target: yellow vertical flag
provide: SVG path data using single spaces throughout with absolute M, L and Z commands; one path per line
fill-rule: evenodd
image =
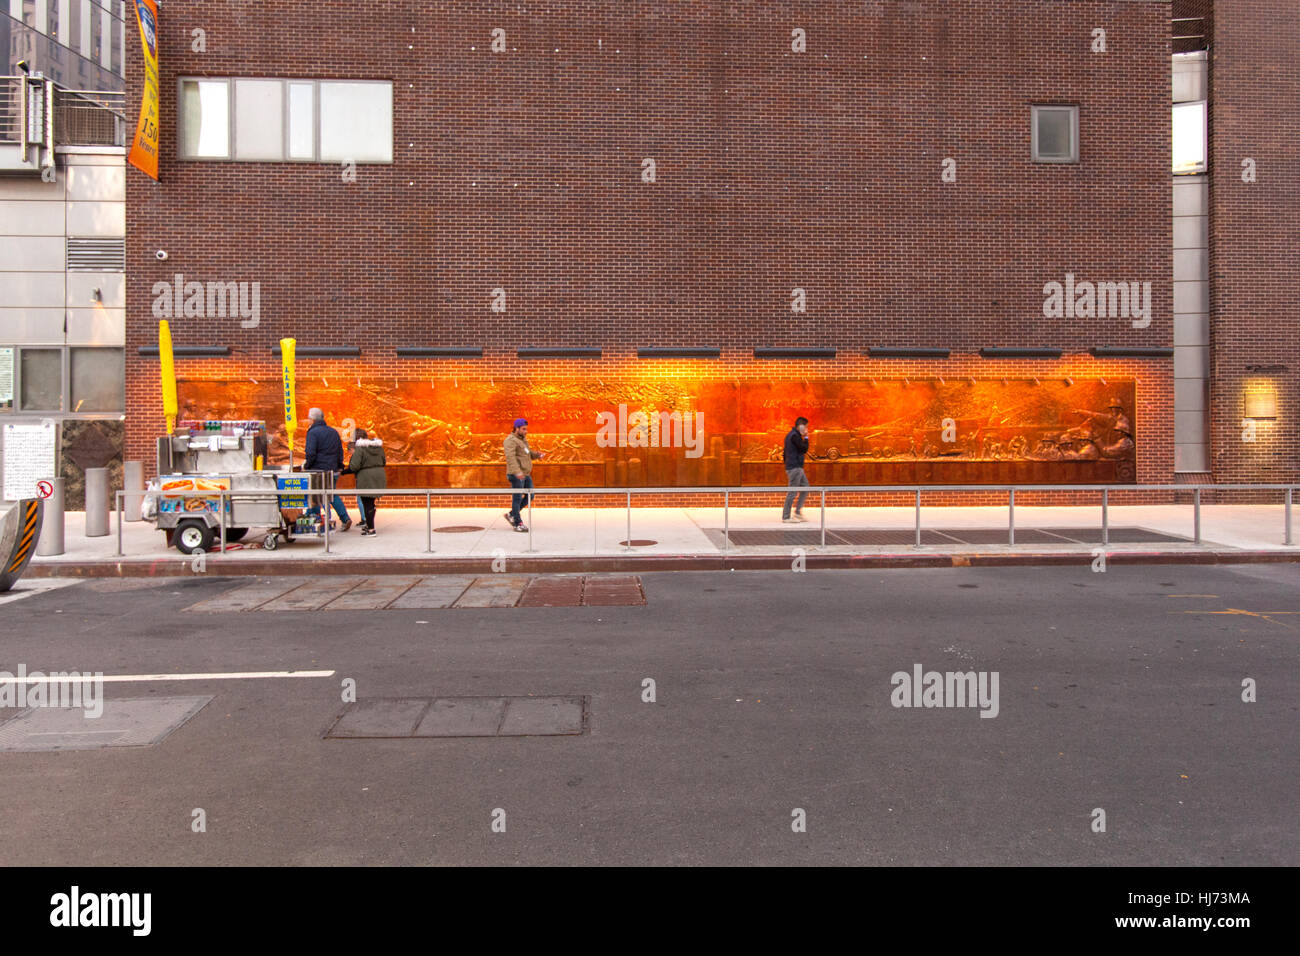
M 143 62 L 145 69 L 143 95 L 137 128 L 127 159 L 130 164 L 140 169 L 156 181 L 159 177 L 160 114 L 160 88 L 157 43 L 158 13 L 156 0 L 135 0 L 136 15 L 141 37 Z
M 293 450 L 297 423 L 296 414 L 295 373 L 295 360 L 296 340 L 292 338 L 281 339 L 283 391 L 286 434 L 286 439 L 289 447 L 290 469 L 292 466 Z
M 173 345 L 168 322 L 162 319 L 159 324 L 159 349 L 161 386 L 163 409 L 167 425 L 167 434 L 171 435 L 174 430 L 178 410 L 177 389 L 174 366 Z

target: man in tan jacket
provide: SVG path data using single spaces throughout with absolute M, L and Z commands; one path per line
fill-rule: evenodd
M 506 438 L 504 444 L 508 480 L 513 488 L 522 489 L 533 488 L 531 474 L 533 461 L 544 457 L 543 453 L 531 451 L 527 441 L 527 420 L 518 417 L 513 423 L 513 430 Z M 529 528 L 523 523 L 520 512 L 532 496 L 525 494 L 512 495 L 512 509 L 504 515 L 516 532 L 527 532 Z

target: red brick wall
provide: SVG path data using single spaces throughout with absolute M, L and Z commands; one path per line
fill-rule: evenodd
M 1296 426 L 1300 403 L 1300 308 L 1296 305 L 1300 270 L 1300 84 L 1295 64 L 1300 57 L 1300 11 L 1293 0 L 1252 0 L 1215 3 L 1215 40 L 1211 57 L 1211 328 L 1212 350 L 1211 424 L 1214 479 L 1221 481 L 1295 481 L 1300 474 L 1300 429 Z M 1272 390 L 1276 395 L 1278 419 L 1256 423 L 1256 442 L 1243 442 L 1244 400 L 1248 389 Z M 1243 183 L 1242 161 L 1255 159 L 1257 182 Z M 1286 372 L 1258 373 L 1248 371 L 1248 366 L 1286 365 Z
M 1083 353 L 1090 345 L 1171 345 L 1168 4 L 1021 0 L 872 0 L 851 2 L 583 2 L 446 4 L 168 0 L 159 33 L 163 99 L 162 183 L 128 173 L 128 455 L 151 461 L 160 422 L 156 360 L 136 357 L 136 346 L 156 342 L 151 285 L 180 271 L 192 280 L 261 281 L 262 323 L 246 331 L 236 319 L 173 320 L 176 343 L 231 345 L 238 353 L 218 363 L 181 359 L 181 374 L 275 377 L 271 345 L 288 334 L 304 345 L 357 344 L 367 373 L 413 377 L 507 374 L 622 376 L 715 373 L 749 378 L 932 375 L 1110 374 L 1139 378 L 1139 481 L 1166 481 L 1172 476 L 1171 360 L 1100 362 Z M 359 167 L 353 185 L 331 164 L 183 162 L 176 158 L 176 82 L 179 75 L 385 78 L 395 83 L 394 164 Z M 1043 319 L 1043 284 L 1067 273 L 1092 280 L 1153 282 L 1153 323 L 1140 331 L 1122 319 Z M 1039 102 L 1080 103 L 1082 163 L 1065 166 L 1030 163 L 1029 106 Z M 870 362 L 860 354 L 872 345 L 943 345 L 956 350 L 949 363 Z M 971 354 L 983 345 L 1059 345 L 1071 353 L 1059 363 L 985 361 Z M 835 362 L 754 362 L 754 345 L 823 345 L 841 349 Z M 642 362 L 637 345 L 721 345 L 719 362 Z M 482 361 L 398 360 L 391 349 L 407 344 L 484 346 Z M 600 361 L 516 361 L 518 345 L 600 345 Z M 347 377 L 357 363 L 302 359 L 302 376 Z M 128 44 L 128 102 L 140 97 L 139 44 Z M 487 52 L 492 28 L 506 29 L 509 53 Z M 508 314 L 490 312 L 490 290 L 507 289 Z M 1095 27 L 1107 29 L 1109 53 L 1089 52 Z M 808 53 L 789 52 L 794 27 L 808 31 Z M 794 287 L 807 289 L 807 314 L 789 310 Z M 957 159 L 957 184 L 939 181 L 945 157 Z M 657 161 L 658 183 L 640 181 L 645 157 Z M 190 51 L 195 27 L 206 31 L 207 53 Z

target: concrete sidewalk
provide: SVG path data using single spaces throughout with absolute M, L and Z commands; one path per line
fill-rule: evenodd
M 630 536 L 626 510 L 534 507 L 532 536 L 513 532 L 498 508 L 434 508 L 430 535 L 424 509 L 380 509 L 375 537 L 361 537 L 359 529 L 331 534 L 328 555 L 322 537 L 301 537 L 270 552 L 262 548 L 258 529 L 223 553 L 209 553 L 203 560 L 207 573 L 253 574 L 483 571 L 507 561 L 511 570 L 603 570 L 786 566 L 798 558 L 812 567 L 914 566 L 964 564 L 1054 564 L 1093 560 L 1101 551 L 1101 512 L 1099 507 L 1016 507 L 1016 544 L 1009 544 L 1007 507 L 926 507 L 922 514 L 922 546 L 914 545 L 915 512 L 910 508 L 828 508 L 825 515 L 826 543 L 823 548 L 821 513 L 809 507 L 805 524 L 783 524 L 777 508 L 688 508 L 632 508 Z M 1300 548 L 1285 545 L 1283 505 L 1204 505 L 1201 512 L 1201 544 L 1193 542 L 1193 509 L 1188 505 L 1112 506 L 1109 514 L 1110 542 L 1104 549 L 1108 561 L 1202 563 L 1300 560 Z M 122 524 L 122 557 L 117 554 L 116 516 L 107 537 L 85 538 L 83 514 L 66 514 L 65 555 L 33 559 L 29 576 L 167 574 L 194 571 L 194 560 L 166 547 L 164 535 L 145 521 Z

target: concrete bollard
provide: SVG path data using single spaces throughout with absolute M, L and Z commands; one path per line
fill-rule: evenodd
M 65 512 L 64 479 L 57 477 L 49 479 L 53 487 L 53 493 L 45 500 L 42 528 L 35 552 L 36 556 L 57 556 L 65 553 Z
M 123 481 L 124 499 L 124 520 L 130 522 L 138 522 L 142 520 L 143 491 L 145 487 L 143 462 L 137 461 L 126 461 L 124 465 Z
M 90 468 L 85 470 L 85 537 L 108 536 L 110 529 L 110 517 L 109 473 L 107 468 Z

